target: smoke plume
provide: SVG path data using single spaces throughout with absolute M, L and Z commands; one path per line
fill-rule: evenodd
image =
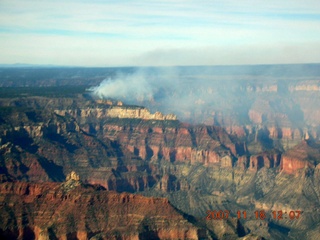
M 175 67 L 139 68 L 132 72 L 121 71 L 113 78 L 104 80 L 100 85 L 92 88 L 91 92 L 99 98 L 120 100 L 127 104 L 146 106 L 153 112 L 160 111 L 166 114 L 171 113 L 176 114 L 180 120 L 195 123 L 218 124 L 224 125 L 245 124 L 254 121 L 258 123 L 271 121 L 278 124 L 296 123 L 303 120 L 303 114 L 299 105 L 295 101 L 294 92 L 288 94 L 291 88 L 305 79 L 311 79 L 315 76 L 320 76 L 317 65 L 273 65 L 239 66 L 199 67 Z M 250 111 L 261 115 L 261 121 L 252 118 Z

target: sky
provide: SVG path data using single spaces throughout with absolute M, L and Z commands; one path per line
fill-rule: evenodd
M 320 0 L 314 0 L 239 0 L 167 0 L 163 1 L 143 0 L 132 1 L 128 0 L 54 0 L 0 0 L 0 64 L 13 64 L 17 63 L 107 67 L 112 66 L 159 66 L 204 65 L 280 64 L 287 63 L 320 63 Z

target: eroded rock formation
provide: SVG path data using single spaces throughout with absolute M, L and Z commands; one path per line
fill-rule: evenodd
M 148 109 L 140 107 L 133 107 L 117 106 L 119 107 L 114 106 L 109 108 L 94 108 L 70 110 L 55 110 L 55 113 L 64 116 L 67 114 L 69 114 L 74 117 L 80 116 L 81 117 L 92 117 L 97 119 L 108 118 L 128 118 L 132 119 L 155 120 L 177 120 L 177 117 L 173 114 L 164 115 L 160 112 L 156 112 L 152 114 Z
M 206 237 L 209 230 L 211 238 L 230 238 L 260 236 L 270 239 L 280 237 L 297 239 L 303 237 L 313 240 L 319 230 L 320 167 L 319 140 L 319 118 L 317 82 L 299 81 L 287 83 L 281 80 L 263 83 L 245 82 L 231 87 L 235 94 L 230 100 L 238 103 L 246 109 L 242 115 L 225 102 L 217 103 L 210 110 L 184 112 L 185 116 L 197 118 L 208 125 L 180 123 L 175 116 L 149 112 L 146 108 L 128 105 L 112 100 L 97 101 L 83 96 L 59 98 L 35 97 L 7 98 L 0 101 L 0 174 L 1 220 L 2 224 L 0 234 L 9 238 L 33 237 L 38 238 L 73 238 L 84 239 L 93 237 L 109 239 L 119 237 L 130 239 L 152 236 L 165 239 Z M 270 211 L 288 211 L 294 210 L 303 211 L 304 217 L 294 220 L 273 220 Z M 237 210 L 253 211 L 258 210 L 268 211 L 268 217 L 261 222 L 254 219 L 237 219 Z M 230 210 L 230 220 L 203 222 L 207 210 Z M 219 90 L 206 86 L 199 86 L 198 92 L 208 92 L 214 96 L 219 95 Z M 206 106 L 206 99 L 198 98 L 195 105 Z M 193 216 L 186 218 L 175 214 L 181 211 Z M 192 224 L 187 219 L 198 223 L 202 221 L 203 228 Z M 127 192 L 143 194 L 150 198 L 127 193 Z M 100 184 L 98 188 L 87 184 Z M 162 213 L 154 208 L 164 209 Z
M 147 197 L 125 193 L 120 194 L 113 192 L 102 190 L 94 186 L 80 184 L 65 192 L 63 184 L 55 183 L 37 183 L 15 182 L 0 183 L 0 196 L 1 200 L 0 209 L 0 238 L 5 239 L 84 239 L 174 239 L 197 239 L 201 237 L 208 237 L 208 231 L 195 226 L 186 219 L 175 210 L 166 199 Z

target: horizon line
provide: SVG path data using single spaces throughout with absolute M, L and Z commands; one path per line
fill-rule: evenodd
M 283 65 L 281 66 L 290 65 L 316 65 L 320 64 L 320 62 L 309 62 L 307 63 L 268 63 L 246 64 L 221 64 L 207 65 L 209 64 L 201 65 L 126 65 L 104 66 L 99 66 L 71 65 L 67 65 L 45 64 L 40 64 L 18 63 L 0 63 L 0 68 L 55 68 L 173 68 L 178 67 L 176 68 L 183 67 L 231 67 L 252 66 L 268 66 Z

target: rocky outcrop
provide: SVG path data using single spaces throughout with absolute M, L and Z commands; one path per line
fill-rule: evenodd
M 306 168 L 310 168 L 314 169 L 320 161 L 319 162 L 320 156 L 320 154 L 319 145 L 314 143 L 307 140 L 303 140 L 300 144 L 289 150 L 284 154 L 282 155 L 281 162 L 281 168 L 283 172 L 291 174 L 297 173 L 298 171 Z
M 104 239 L 195 239 L 206 236 L 207 231 L 195 226 L 176 211 L 170 204 L 167 199 L 147 197 L 125 193 L 121 194 L 102 190 L 94 186 L 80 184 L 71 189 L 66 192 L 61 184 L 57 183 L 42 183 L 9 182 L 0 184 L 0 196 L 1 200 L 0 209 L 0 234 L 1 238 L 9 239 L 53 239 L 51 238 L 66 239 L 74 238 L 81 239 L 95 238 Z M 67 181 L 75 181 L 73 178 Z
M 317 208 L 319 169 L 318 156 L 316 152 L 319 148 L 309 130 L 293 130 L 288 127 L 287 133 L 276 127 L 252 126 L 247 125 L 241 128 L 233 127 L 228 129 L 239 134 L 230 134 L 221 126 L 188 125 L 177 121 L 163 120 L 124 119 L 107 117 L 58 115 L 47 111 L 27 112 L 17 110 L 18 114 L 14 113 L 1 116 L 5 124 L 1 125 L 0 170 L 0 182 L 8 184 L 1 190 L 7 195 L 1 199 L 8 199 L 15 204 L 2 216 L 11 216 L 16 210 L 20 215 L 15 216 L 18 228 L 5 221 L 8 227 L 0 233 L 7 237 L 30 236 L 72 238 L 89 238 L 94 236 L 108 239 L 125 233 L 125 238 L 143 237 L 150 233 L 159 238 L 182 238 L 186 236 L 193 238 L 194 230 L 187 229 L 177 230 L 165 227 L 168 222 L 160 220 L 153 222 L 147 217 L 137 218 L 145 214 L 143 208 L 127 204 L 127 197 L 129 202 L 134 202 L 135 196 L 124 192 L 137 192 L 150 196 L 167 197 L 177 209 L 202 219 L 208 209 L 228 209 L 234 213 L 239 210 L 239 204 L 247 209 L 275 206 L 291 209 L 300 207 L 299 203 L 292 201 L 289 206 L 285 205 L 286 199 L 293 199 L 306 193 L 309 197 L 300 201 L 306 205 L 311 206 L 308 213 Z M 94 195 L 98 198 L 92 197 L 87 185 L 80 183 L 80 179 L 87 183 L 100 185 L 107 190 L 114 190 L 122 193 L 125 199 L 121 207 L 111 206 L 122 214 L 126 208 L 138 209 L 125 215 L 128 219 L 133 215 L 134 224 L 124 226 L 116 220 L 113 225 L 108 223 L 97 226 L 92 223 L 100 221 L 100 217 L 110 220 L 109 216 L 119 219 L 117 215 L 107 215 L 95 210 L 96 204 L 108 210 L 109 205 L 104 205 L 109 195 Z M 217 222 L 212 221 L 212 228 L 216 238 L 223 238 L 224 234 L 231 234 L 233 239 L 239 235 L 243 236 L 254 227 L 252 223 L 247 225 L 250 230 L 242 229 L 240 223 Z M 58 186 L 50 184 L 50 189 L 24 185 L 8 185 L 16 180 L 40 182 L 53 181 L 64 181 L 66 175 L 68 180 Z M 273 148 L 282 142 L 275 136 L 288 135 L 288 139 L 301 142 L 301 138 L 305 139 L 301 147 L 293 148 L 286 153 L 281 147 Z M 67 213 L 70 218 L 52 212 L 48 206 L 41 208 L 45 200 L 62 211 Z M 41 225 L 37 219 L 25 217 L 38 210 L 44 217 L 41 221 L 49 225 Z M 312 225 L 318 218 L 314 212 L 311 220 L 298 222 L 305 228 Z M 293 222 L 285 222 L 287 228 L 302 229 Z M 297 178 L 304 180 L 304 186 L 310 186 L 303 191 Z M 292 192 L 281 195 L 287 184 Z M 195 237 L 207 233 L 198 228 Z M 38 209 L 24 203 L 37 203 Z M 104 229 L 116 229 L 100 233 L 100 227 Z M 148 202 L 143 201 L 144 207 L 149 207 Z M 266 224 L 266 229 L 271 230 L 272 226 Z M 19 198 L 12 195 L 22 194 Z M 274 201 L 282 203 L 277 206 Z M 300 187 L 295 189 L 292 184 Z M 151 221 L 152 225 L 144 224 Z M 128 233 L 124 230 L 129 226 Z M 22 204 L 20 198 L 25 199 Z M 86 216 L 80 214 L 82 210 Z M 122 219 L 125 224 L 129 223 Z
M 319 92 L 320 90 L 320 80 L 307 80 L 303 81 L 293 85 L 294 84 L 289 85 L 288 89 L 290 92 L 299 91 L 306 91 Z
M 195 164 L 200 163 L 205 165 L 218 164 L 224 167 L 232 167 L 233 163 L 233 156 L 244 150 L 244 146 L 234 144 L 229 138 L 227 133 L 223 129 L 219 128 L 202 126 L 203 127 L 183 127 L 183 126 L 174 128 L 170 127 L 151 127 L 140 124 L 124 128 L 116 124 L 106 124 L 103 126 L 102 137 L 115 140 L 134 154 L 145 160 L 162 160 L 170 162 Z
M 68 114 L 74 117 L 80 116 L 84 118 L 89 117 L 93 117 L 97 119 L 110 118 L 127 118 L 132 119 L 155 120 L 177 120 L 176 116 L 172 114 L 165 115 L 160 112 L 155 112 L 153 115 L 148 109 L 139 107 L 114 106 L 109 108 L 95 108 L 68 110 L 55 110 L 55 113 L 64 116 Z
M 50 178 L 46 171 L 46 170 L 42 163 L 43 163 L 37 156 L 29 152 L 25 152 L 25 150 L 19 146 L 15 145 L 14 146 L 12 142 L 8 142 L 0 146 L 0 172 L 6 175 L 7 177 L 21 180 L 32 181 L 48 181 Z
M 299 170 L 303 169 L 310 166 L 310 167 L 312 166 L 309 162 L 302 159 L 296 158 L 298 157 L 293 157 L 283 156 L 282 159 L 282 164 L 281 166 L 284 172 L 287 173 L 291 174 L 295 173 Z
M 112 175 L 112 167 L 117 168 L 118 162 L 127 157 L 126 153 L 123 153 L 119 147 L 113 146 L 110 140 L 106 140 L 103 142 L 95 137 L 87 134 L 81 130 L 77 122 L 73 119 L 65 117 L 60 117 L 50 113 L 42 112 L 40 116 L 43 120 L 39 128 L 39 123 L 26 120 L 22 118 L 14 119 L 12 122 L 13 126 L 8 126 L 0 129 L 1 134 L 0 157 L 0 172 L 18 180 L 33 181 L 60 181 L 64 179 L 66 174 L 73 170 L 77 170 L 78 174 L 84 179 L 87 179 L 90 174 L 90 170 L 101 166 L 105 175 Z M 14 116 L 8 115 L 8 119 Z
M 271 168 L 277 168 L 280 164 L 280 159 L 281 155 L 279 154 L 269 154 L 265 153 L 263 154 L 250 156 L 249 165 L 249 170 L 253 171 L 257 171 L 263 167 L 268 169 Z M 246 163 L 247 165 L 246 161 L 242 160 L 244 159 L 242 157 L 239 163 L 241 167 L 242 165 L 243 167 Z

